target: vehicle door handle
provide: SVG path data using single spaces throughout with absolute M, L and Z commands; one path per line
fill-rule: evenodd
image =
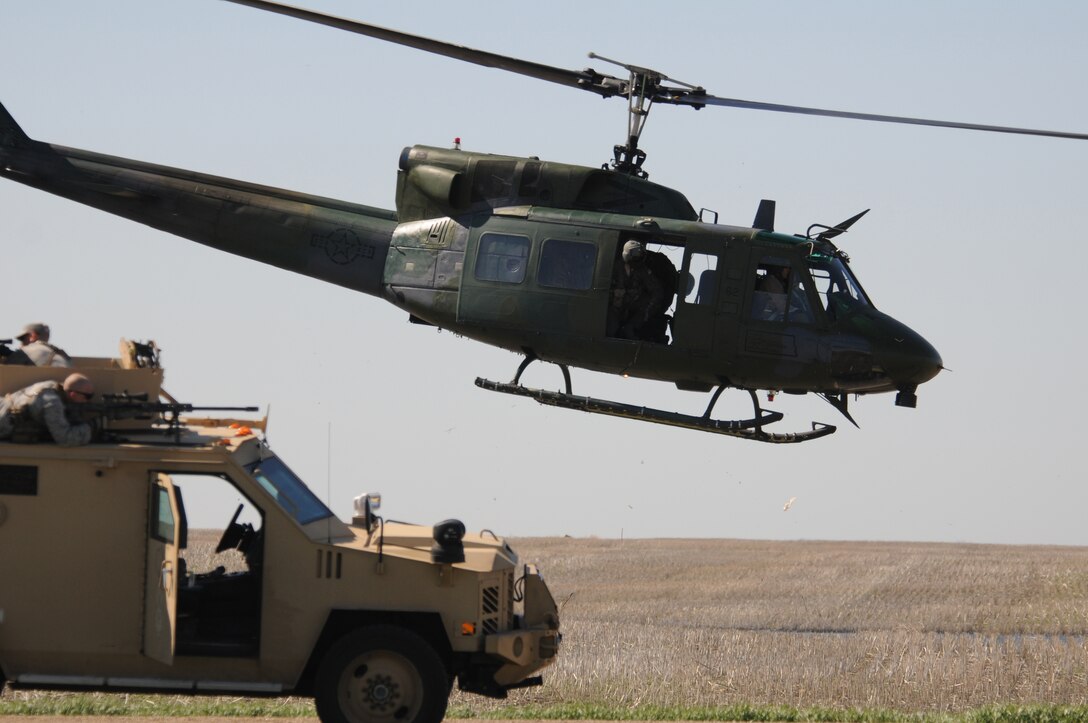
M 167 593 L 171 591 L 172 587 L 173 571 L 172 561 L 168 560 L 164 560 L 161 567 L 160 589 Z

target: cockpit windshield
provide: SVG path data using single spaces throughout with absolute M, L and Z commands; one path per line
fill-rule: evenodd
M 333 514 L 291 470 L 278 457 L 272 456 L 247 465 L 245 469 L 272 497 L 275 501 L 301 525 L 305 525 L 311 522 L 333 516 Z
M 806 259 L 819 297 L 829 317 L 834 319 L 840 308 L 847 309 L 872 306 L 870 302 L 847 265 L 839 257 L 824 253 L 816 253 L 809 255 Z

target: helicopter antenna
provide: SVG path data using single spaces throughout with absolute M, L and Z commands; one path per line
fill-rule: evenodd
M 663 89 L 661 84 L 665 81 L 675 83 L 696 93 L 704 92 L 702 88 L 673 79 L 660 72 L 607 58 L 590 51 L 587 56 L 592 59 L 597 59 L 626 69 L 629 74 L 629 79 L 625 88 L 617 94 L 628 96 L 628 124 L 626 144 L 613 146 L 614 160 L 610 163 L 612 170 L 641 178 L 648 178 L 648 173 L 641 168 L 646 158 L 646 152 L 638 148 L 638 143 L 655 97 L 659 96 Z
M 834 226 L 828 226 L 816 223 L 809 226 L 805 238 L 812 239 L 812 234 L 814 230 L 819 229 L 823 230 L 815 237 L 819 240 L 828 241 L 832 238 L 846 232 L 852 225 L 866 215 L 872 209 L 867 209 Z

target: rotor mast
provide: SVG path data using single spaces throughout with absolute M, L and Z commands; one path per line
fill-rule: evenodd
M 681 86 L 694 95 L 706 92 L 703 88 L 675 80 L 660 72 L 638 66 L 624 63 L 590 52 L 588 56 L 626 69 L 629 74 L 629 79 L 616 94 L 628 98 L 628 123 L 626 144 L 613 146 L 614 158 L 610 165 L 612 170 L 641 178 L 648 178 L 648 173 L 641 169 L 647 154 L 637 146 L 655 97 L 669 96 L 676 97 L 680 94 L 669 92 L 680 90 L 663 87 L 662 83 L 667 81 Z M 703 107 L 695 104 L 696 109 Z M 594 72 L 588 68 L 587 73 Z

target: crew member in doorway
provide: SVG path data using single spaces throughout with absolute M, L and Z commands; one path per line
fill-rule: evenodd
M 612 303 L 609 312 L 608 336 L 636 340 L 646 339 L 652 325 L 651 321 L 664 314 L 664 287 L 646 265 L 646 249 L 640 241 L 630 240 L 624 244 L 622 252 L 622 263 L 618 263 L 614 274 Z

